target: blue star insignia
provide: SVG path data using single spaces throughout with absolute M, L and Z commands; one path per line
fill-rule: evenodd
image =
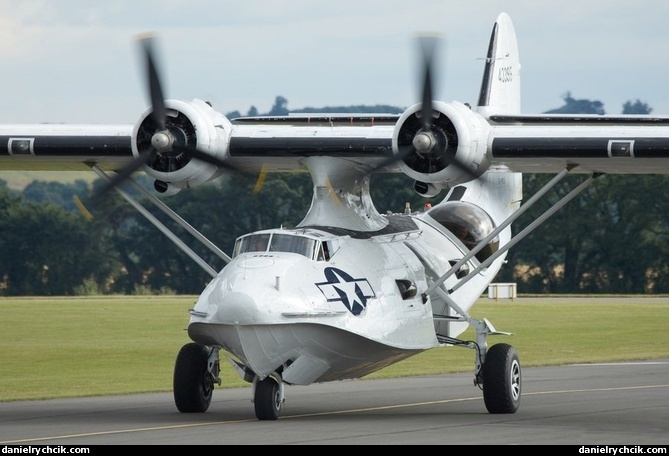
M 342 270 L 328 266 L 324 271 L 326 282 L 315 283 L 326 298 L 328 302 L 341 301 L 344 305 L 353 315 L 358 316 L 366 309 L 368 298 L 375 298 L 375 293 L 366 278 L 355 279 Z

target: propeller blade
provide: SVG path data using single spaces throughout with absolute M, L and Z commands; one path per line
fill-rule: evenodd
M 419 50 L 422 58 L 421 64 L 422 64 L 423 79 L 420 116 L 421 132 L 430 132 L 432 127 L 433 119 L 433 83 L 432 78 L 433 70 L 439 39 L 438 35 L 420 35 L 418 39 Z M 370 169 L 367 174 L 371 174 L 388 167 L 399 161 L 408 158 L 414 150 L 414 146 L 405 146 L 400 149 L 399 153 L 387 159 L 383 160 L 375 166 Z
M 74 203 L 77 207 L 81 213 L 88 221 L 92 221 L 93 217 L 94 218 L 92 214 L 84 204 L 79 197 L 75 195 L 73 198 Z
M 128 162 L 125 166 L 118 170 L 115 176 L 107 181 L 88 201 L 88 205 L 94 205 L 99 198 L 122 183 L 142 167 L 148 164 L 152 159 L 157 158 L 169 161 L 181 154 L 191 159 L 196 159 L 220 168 L 231 169 L 240 172 L 238 168 L 206 152 L 191 146 L 186 146 L 178 144 L 168 126 L 167 110 L 163 92 L 154 54 L 154 46 L 155 38 L 151 33 L 136 37 L 141 46 L 146 66 L 148 87 L 151 106 L 151 118 L 157 127 L 156 131 L 151 132 L 151 146 L 145 151 L 140 152 L 139 156 Z M 81 201 L 78 199 L 74 202 L 86 218 L 93 217 Z
M 325 183 L 328 190 L 328 194 L 329 196 L 336 206 L 342 206 L 342 203 L 330 181 L 328 177 L 326 175 Z
M 437 36 L 420 36 L 419 41 L 420 49 L 422 54 L 423 74 L 423 82 L 421 114 L 422 128 L 425 131 L 429 131 L 432 124 L 433 113 L 433 109 L 432 105 L 433 101 L 433 88 L 432 75 L 438 41 Z
M 147 162 L 149 161 L 154 154 L 153 152 L 147 152 L 131 161 L 117 172 L 115 176 L 111 178 L 101 187 L 83 202 L 78 196 L 74 195 L 74 203 L 85 218 L 90 221 L 94 218 L 88 207 L 95 207 L 100 199 L 111 190 L 119 185 L 131 176 L 136 171 Z
M 366 174 L 369 175 L 382 170 L 396 163 L 405 159 L 410 156 L 413 151 L 413 146 L 405 146 L 400 148 L 399 153 L 383 160 L 378 163 L 367 171 Z
M 153 45 L 154 39 L 152 35 L 140 38 L 145 54 L 147 69 L 150 99 L 152 110 L 152 116 L 157 125 L 163 130 L 166 128 L 166 119 L 167 113 L 165 105 L 163 93 L 155 62 L 153 51 Z
M 131 161 L 117 172 L 115 176 L 109 180 L 106 184 L 97 191 L 90 201 L 93 202 L 126 180 L 135 172 L 144 165 L 154 156 L 154 152 L 150 151 L 142 154 L 138 157 Z
M 261 190 L 265 182 L 268 171 L 267 167 L 263 164 L 252 191 L 255 194 L 259 193 Z
M 418 41 L 423 61 L 423 83 L 421 113 L 421 126 L 422 132 L 430 132 L 432 128 L 434 120 L 434 113 L 433 104 L 434 100 L 433 93 L 433 75 L 437 57 L 437 51 L 442 37 L 436 35 L 421 35 Z M 462 162 L 454 157 L 449 160 L 448 164 L 455 167 L 464 172 L 472 179 L 478 178 L 478 175 Z M 427 140 L 427 136 L 423 139 L 419 132 L 414 140 Z

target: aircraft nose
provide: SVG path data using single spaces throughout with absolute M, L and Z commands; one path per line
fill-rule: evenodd
M 244 325 L 273 324 L 283 320 L 282 312 L 290 312 L 303 311 L 305 306 L 311 306 L 310 301 L 305 299 L 300 284 L 307 275 L 308 270 L 295 267 L 296 260 L 295 255 L 285 258 L 272 257 L 250 258 L 244 257 L 238 260 L 233 260 L 219 276 L 212 280 L 205 291 L 200 296 L 192 314 L 191 321 L 198 323 L 208 323 L 228 325 Z M 296 285 L 296 276 L 301 281 Z
M 220 301 L 217 307 L 216 318 L 217 322 L 224 324 L 257 324 L 258 310 L 256 299 L 248 294 L 243 292 L 228 292 Z

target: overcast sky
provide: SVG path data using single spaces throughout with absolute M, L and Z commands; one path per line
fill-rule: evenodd
M 222 113 L 237 110 L 245 114 L 251 106 L 267 113 L 279 94 L 287 99 L 289 108 L 384 104 L 406 107 L 420 100 L 415 35 L 432 31 L 444 36 L 434 96 L 444 101 L 457 100 L 475 104 L 480 86 L 483 64 L 493 23 L 500 12 L 509 12 L 517 32 L 522 70 L 522 108 L 524 113 L 538 113 L 561 106 L 566 91 L 574 97 L 601 101 L 608 114 L 620 114 L 624 102 L 639 100 L 652 106 L 654 114 L 669 114 L 669 2 L 664 0 L 510 0 L 338 0 L 334 1 L 292 0 L 0 0 L 0 123 L 133 123 L 149 104 L 136 36 L 140 33 L 156 32 L 166 98 L 208 100 Z

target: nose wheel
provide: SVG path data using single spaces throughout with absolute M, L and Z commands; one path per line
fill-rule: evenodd
M 266 377 L 265 379 L 257 381 L 255 386 L 254 401 L 256 416 L 258 420 L 277 420 L 281 412 L 284 400 L 282 387 L 277 380 L 272 377 Z

